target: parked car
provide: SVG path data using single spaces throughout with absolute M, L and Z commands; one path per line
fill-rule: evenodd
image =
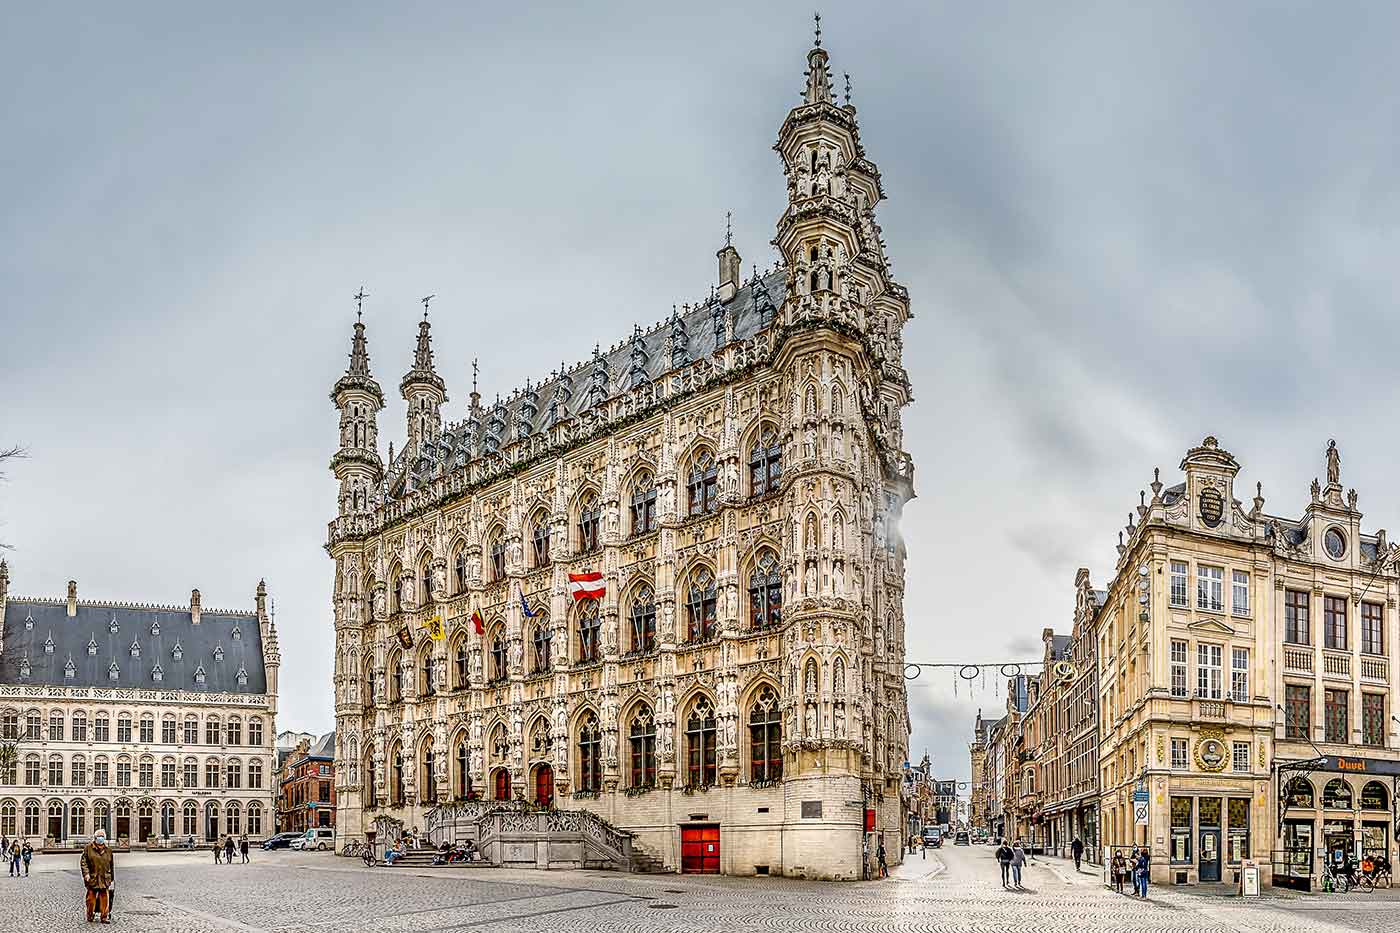
M 954 843 L 955 846 L 965 846 L 970 845 L 970 835 L 965 831 L 960 831 L 955 834 Z
M 272 850 L 284 848 L 289 848 L 296 839 L 304 837 L 302 833 L 290 832 L 285 832 L 274 835 L 265 840 L 262 844 L 263 850 Z
M 329 827 L 310 828 L 291 841 L 290 846 L 293 850 L 314 850 L 323 851 L 334 848 L 334 829 Z

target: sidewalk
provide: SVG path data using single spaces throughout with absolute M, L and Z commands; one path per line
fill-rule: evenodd
M 1029 867 L 1046 869 L 1066 885 L 1103 887 L 1103 867 L 1086 861 L 1082 862 L 1080 871 L 1076 873 L 1072 858 L 1065 858 L 1054 856 L 1037 855 L 1033 860 L 1028 862 Z

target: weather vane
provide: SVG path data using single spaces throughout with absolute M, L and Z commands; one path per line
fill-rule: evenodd
M 420 300 L 424 308 L 424 318 L 426 319 L 428 316 L 429 303 L 436 295 L 430 295 L 420 299 Z
M 732 211 L 726 211 L 726 240 L 725 245 L 728 246 L 732 245 Z
M 849 73 L 844 73 L 845 86 L 844 91 L 845 104 L 849 106 L 851 102 L 851 85 Z
M 821 17 L 819 11 L 814 12 L 815 30 L 815 47 L 821 47 Z
M 472 362 L 472 392 L 477 394 L 478 368 L 478 359 L 474 358 Z
M 368 294 L 364 289 L 362 285 L 358 292 L 351 297 L 357 302 L 357 320 L 360 319 L 362 312 L 362 305 L 364 298 L 368 297 Z

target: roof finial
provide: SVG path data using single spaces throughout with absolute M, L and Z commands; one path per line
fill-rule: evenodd
M 732 245 L 732 211 L 726 211 L 726 232 L 725 245 L 728 246 Z
M 357 293 L 351 297 L 357 302 L 357 321 L 361 320 L 362 310 L 362 305 L 364 298 L 368 297 L 368 294 L 364 289 L 362 284 Z
M 849 73 L 843 73 L 844 79 L 844 95 L 845 105 L 849 107 L 851 104 L 851 83 Z
M 474 358 L 472 361 L 472 393 L 476 394 L 478 390 L 478 359 Z
M 814 12 L 815 34 L 815 39 L 814 43 L 815 47 L 821 47 L 821 18 L 819 10 Z
M 420 300 L 424 308 L 424 320 L 428 318 L 429 303 L 436 295 L 430 295 L 422 298 Z

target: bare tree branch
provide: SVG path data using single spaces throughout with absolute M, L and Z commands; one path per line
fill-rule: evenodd
M 28 454 L 26 449 L 18 445 L 15 445 L 5 449 L 0 449 L 0 482 L 6 481 L 7 475 L 3 468 L 8 461 L 26 458 Z M 12 545 L 0 540 L 0 551 L 12 549 Z

